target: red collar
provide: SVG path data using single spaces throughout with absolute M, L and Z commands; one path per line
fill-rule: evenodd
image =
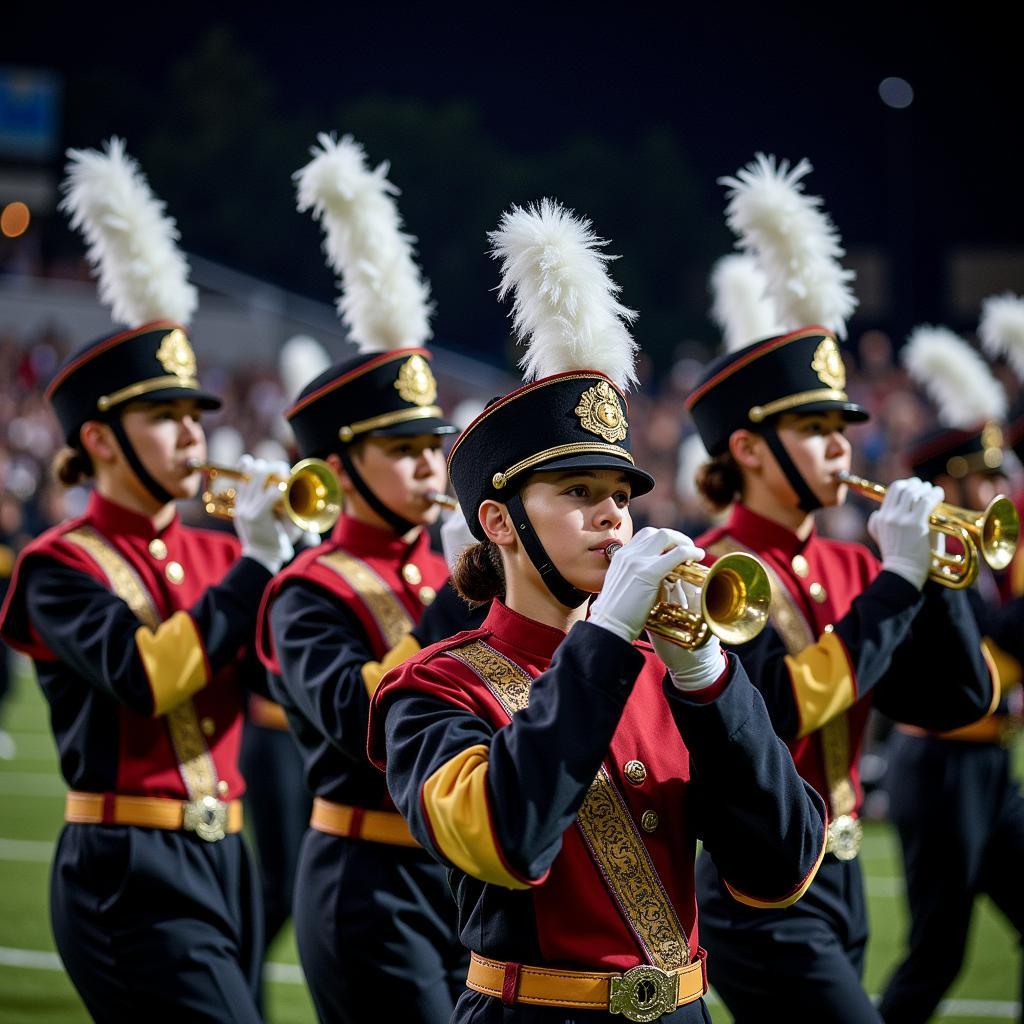
M 177 533 L 180 528 L 180 521 L 176 511 L 170 523 L 162 530 L 158 530 L 149 517 L 128 509 L 106 498 L 94 489 L 91 493 L 86 512 L 86 519 L 95 525 L 101 533 L 109 537 L 122 536 L 136 536 L 148 541 L 158 536 L 166 538 Z
M 739 541 L 756 552 L 772 550 L 777 551 L 788 561 L 801 552 L 817 538 L 816 527 L 812 526 L 812 530 L 806 539 L 802 540 L 790 529 L 774 521 L 759 515 L 740 503 L 735 503 L 732 508 L 728 521 L 724 525 L 724 530 Z
M 408 558 L 410 552 L 429 545 L 429 534 L 425 528 L 421 528 L 417 536 L 411 543 L 407 543 L 391 529 L 373 526 L 344 513 L 339 519 L 332 532 L 332 541 L 339 546 L 358 555 L 394 559 Z
M 491 631 L 497 638 L 514 647 L 537 658 L 551 661 L 558 646 L 565 638 L 567 634 L 562 630 L 526 617 L 510 609 L 499 599 L 494 599 L 481 628 Z

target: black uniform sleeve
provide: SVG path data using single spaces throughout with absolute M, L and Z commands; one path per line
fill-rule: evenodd
M 604 758 L 632 688 L 645 662 L 642 653 L 602 628 L 583 622 L 575 624 L 559 647 L 550 668 L 531 684 L 529 707 L 516 714 L 509 725 L 496 730 L 470 710 L 464 710 L 438 698 L 402 691 L 387 708 L 385 727 L 388 784 L 391 795 L 419 841 L 445 861 L 486 882 L 519 889 L 542 880 L 560 850 L 563 832 L 571 825 Z
M 374 661 L 366 633 L 358 618 L 339 600 L 315 585 L 295 581 L 282 589 L 271 606 L 269 616 L 275 651 L 281 670 L 278 685 L 284 685 L 287 701 L 328 742 L 352 759 L 362 761 L 365 757 L 370 692 L 363 674 L 364 666 Z
M 914 622 L 909 640 L 895 653 L 890 670 L 875 692 L 874 703 L 877 709 L 895 720 L 935 730 L 949 730 L 978 720 L 991 710 L 996 695 L 992 675 L 982 652 L 981 636 L 966 594 L 929 581 L 924 588 L 925 602 Z
M 799 776 L 787 747 L 774 733 L 763 698 L 751 684 L 741 664 L 731 656 L 731 678 L 716 700 L 702 704 L 689 699 L 666 680 L 665 688 L 676 725 L 690 753 L 694 794 L 693 810 L 700 836 L 734 897 L 750 906 L 785 907 L 799 899 L 813 880 L 825 849 L 827 813 L 823 802 L 813 787 Z
M 141 624 L 125 602 L 97 580 L 52 558 L 37 556 L 26 579 L 26 600 L 35 630 L 52 653 L 89 682 L 138 713 L 148 715 L 161 715 L 209 684 L 217 672 L 238 655 L 240 649 L 252 643 L 256 613 L 270 574 L 264 566 L 249 558 L 241 558 L 218 584 L 208 588 L 190 610 L 175 613 L 154 631 Z
M 877 684 L 890 667 L 894 653 L 907 636 L 924 598 L 910 583 L 894 573 L 883 571 L 855 598 L 847 615 L 834 624 L 834 633 L 826 633 L 796 656 L 789 656 L 782 636 L 769 625 L 756 638 L 735 649 L 752 681 L 762 695 L 776 733 L 787 742 L 814 731 L 845 710 Z
M 990 638 L 999 648 L 1024 665 L 1024 596 L 1015 597 L 1000 606 L 986 602 L 974 587 L 966 592 L 981 635 Z
M 420 620 L 413 628 L 411 632 L 421 649 L 443 641 L 463 631 L 478 629 L 484 620 L 489 609 L 489 604 L 472 607 L 458 594 L 449 579 L 438 592 L 436 598 L 425 610 Z

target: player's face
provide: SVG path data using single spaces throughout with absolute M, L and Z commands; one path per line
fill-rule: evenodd
M 430 492 L 444 492 L 447 486 L 447 472 L 441 446 L 441 437 L 433 434 L 410 436 L 385 436 L 368 438 L 354 455 L 353 460 L 362 477 L 381 501 L 391 510 L 414 524 L 428 525 L 436 521 L 440 513 L 440 507 L 425 496 Z
M 841 411 L 831 410 L 826 412 L 801 414 L 785 414 L 780 417 L 777 432 L 797 469 L 824 507 L 841 504 L 845 499 L 847 487 L 836 480 L 836 472 L 850 469 L 851 446 L 846 434 L 847 423 Z M 772 458 L 767 473 L 768 483 L 775 494 L 788 505 L 796 499 L 795 493 L 776 462 Z
M 619 471 L 607 469 L 587 470 L 535 473 L 522 491 L 523 503 L 541 543 L 558 570 L 571 584 L 583 590 L 596 592 L 601 589 L 608 566 L 604 548 L 613 541 L 623 544 L 631 538 L 633 529 L 629 508 L 631 485 L 627 477 Z
M 176 399 L 162 402 L 136 402 L 127 406 L 122 415 L 124 429 L 136 453 L 151 476 L 175 499 L 192 498 L 197 492 L 201 482 L 201 474 L 189 468 L 190 461 L 204 462 L 206 457 L 206 438 L 201 422 L 202 410 L 194 399 Z

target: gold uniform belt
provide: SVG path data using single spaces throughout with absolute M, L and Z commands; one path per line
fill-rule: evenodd
M 210 796 L 188 801 L 165 798 L 69 791 L 66 797 L 65 822 L 80 824 L 117 824 L 169 830 L 182 830 L 194 832 L 205 841 L 216 841 L 241 830 L 243 822 L 243 810 L 241 801 L 237 800 L 227 803 Z
M 416 847 L 420 845 L 412 835 L 405 820 L 398 813 L 364 809 L 329 801 L 320 797 L 315 797 L 310 822 L 311 827 L 326 834 L 400 846 Z
M 473 952 L 466 983 L 470 989 L 502 1000 L 505 1005 L 526 1004 L 597 1010 L 621 1014 L 630 1021 L 653 1021 L 678 1007 L 699 1000 L 707 991 L 702 953 L 686 966 L 667 971 L 648 965 L 641 965 L 623 973 L 574 971 L 530 966 L 491 960 Z
M 999 714 L 987 716 L 971 724 L 946 732 L 931 732 L 919 727 L 903 724 L 898 725 L 899 730 L 909 735 L 926 736 L 947 740 L 1008 746 L 1020 734 L 1023 722 L 1019 716 Z

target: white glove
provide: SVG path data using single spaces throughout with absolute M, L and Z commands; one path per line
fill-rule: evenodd
M 922 588 L 928 577 L 932 552 L 929 518 L 936 505 L 944 499 L 943 489 L 916 478 L 895 481 L 890 485 L 880 509 L 872 514 L 868 521 L 868 532 L 878 545 L 882 556 L 882 567 L 901 576 L 918 589 Z
M 470 530 L 465 516 L 459 504 L 455 510 L 447 514 L 440 528 L 441 540 L 444 556 L 450 572 L 453 571 L 459 556 L 464 549 L 478 543 Z
M 238 469 L 250 478 L 238 484 L 234 506 L 235 528 L 242 545 L 242 554 L 261 563 L 273 574 L 280 570 L 282 564 L 294 555 L 293 538 L 297 539 L 302 530 L 289 520 L 285 521 L 274 511 L 283 494 L 278 488 L 266 485 L 267 476 L 274 475 L 287 477 L 289 469 L 285 463 L 269 463 L 246 454 L 239 461 Z
M 727 667 L 718 637 L 711 635 L 707 642 L 694 649 L 685 648 L 653 633 L 649 633 L 650 641 L 663 662 L 675 687 L 683 692 L 700 690 L 716 682 Z M 676 581 L 666 599 L 685 608 L 700 609 L 699 589 L 683 581 Z
M 680 562 L 701 559 L 705 553 L 679 531 L 646 527 L 640 531 L 613 556 L 601 590 L 591 607 L 590 622 L 631 643 L 643 632 L 646 618 L 661 592 L 663 578 Z

